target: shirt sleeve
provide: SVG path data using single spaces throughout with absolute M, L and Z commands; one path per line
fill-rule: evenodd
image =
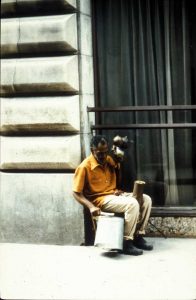
M 85 182 L 86 173 L 86 169 L 84 167 L 80 167 L 80 166 L 76 169 L 73 181 L 73 191 L 76 192 L 81 193 L 83 191 Z

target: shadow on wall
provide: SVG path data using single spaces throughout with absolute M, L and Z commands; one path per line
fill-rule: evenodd
M 95 235 L 95 231 L 93 229 L 93 225 L 91 215 L 89 209 L 85 208 L 84 207 L 83 213 L 84 211 L 84 229 L 85 241 L 84 245 L 86 246 L 90 246 L 94 245 Z

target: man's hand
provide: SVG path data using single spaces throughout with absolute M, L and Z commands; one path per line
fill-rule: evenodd
M 101 209 L 97 207 L 93 206 L 95 207 L 90 208 L 90 213 L 94 216 L 99 216 L 101 213 Z
M 122 194 L 124 192 L 121 190 L 116 190 L 114 193 L 115 196 L 118 196 Z

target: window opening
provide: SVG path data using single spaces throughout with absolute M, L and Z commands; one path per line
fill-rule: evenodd
M 95 125 L 91 129 L 100 131 L 108 136 L 109 140 L 117 134 L 127 135 L 131 143 L 127 159 L 127 164 L 124 164 L 124 188 L 129 190 L 135 179 L 140 178 L 148 181 L 148 192 L 153 198 L 155 206 L 196 206 L 196 186 L 195 182 L 196 174 L 196 114 L 195 110 L 196 100 L 196 83 L 195 79 L 196 61 L 196 14 L 194 8 L 194 1 L 176 0 L 125 0 L 121 1 L 111 0 L 106 1 L 100 0 L 93 0 L 94 38 L 94 48 L 97 98 L 95 111 L 97 116 Z

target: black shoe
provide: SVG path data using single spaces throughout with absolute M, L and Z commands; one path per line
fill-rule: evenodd
M 140 249 L 145 250 L 149 250 L 147 251 L 153 250 L 153 245 L 149 244 L 143 237 L 142 235 L 139 235 L 135 237 L 133 242 L 134 246 Z
M 128 255 L 132 255 L 136 256 L 144 254 L 143 253 L 143 251 L 138 249 L 133 245 L 133 241 L 131 240 L 125 240 L 124 242 L 123 253 Z

